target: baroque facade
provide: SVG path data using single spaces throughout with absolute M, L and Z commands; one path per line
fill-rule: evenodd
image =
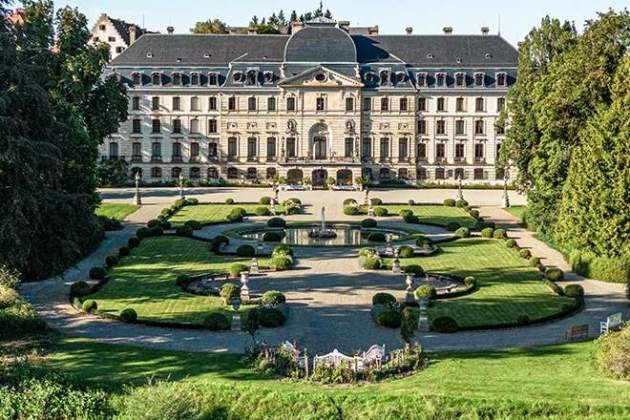
M 484 27 L 480 35 L 453 35 L 447 27 L 442 35 L 384 35 L 355 35 L 333 21 L 321 18 L 305 24 L 293 23 L 292 35 L 144 35 L 109 64 L 107 74 L 115 74 L 129 86 L 129 120 L 101 146 L 102 159 L 126 159 L 132 173 L 139 172 L 146 182 L 170 181 L 182 175 L 192 181 L 258 182 L 278 176 L 287 178 L 288 183 L 312 182 L 313 186 L 322 186 L 331 176 L 339 184 L 350 185 L 359 177 L 380 183 L 397 179 L 412 182 L 422 179 L 453 182 L 461 176 L 464 182 L 502 182 L 504 174 L 495 169 L 495 159 L 504 136 L 502 128 L 495 126 L 509 87 L 516 81 L 517 51 L 500 36 L 490 35 Z

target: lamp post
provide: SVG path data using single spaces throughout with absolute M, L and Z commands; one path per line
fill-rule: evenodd
M 185 198 L 184 191 L 184 178 L 182 173 L 180 171 L 179 178 L 179 196 L 182 200 L 183 199 Z
M 457 199 L 460 200 L 464 200 L 463 193 L 462 178 L 461 173 L 458 177 L 458 192 Z
M 141 177 L 140 176 L 139 171 L 136 171 L 134 178 L 135 182 L 135 191 L 134 200 L 135 204 L 141 206 L 142 204 L 141 196 L 139 186 Z

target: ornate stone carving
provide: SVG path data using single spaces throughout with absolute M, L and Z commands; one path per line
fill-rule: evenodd
M 238 128 L 238 124 L 235 122 L 228 122 L 227 125 L 228 130 L 237 130 Z
M 345 133 L 348 134 L 354 134 L 355 132 L 355 125 L 356 127 L 354 120 L 347 120 L 345 126 L 346 128 Z
M 295 120 L 291 119 L 287 122 L 287 133 L 289 133 L 293 134 L 297 132 L 297 123 Z

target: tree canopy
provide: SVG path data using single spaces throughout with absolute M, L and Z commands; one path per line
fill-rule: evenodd
M 204 21 L 200 22 L 196 22 L 195 26 L 189 31 L 194 34 L 224 34 L 228 33 L 228 27 L 224 22 L 219 19 L 209 20 Z

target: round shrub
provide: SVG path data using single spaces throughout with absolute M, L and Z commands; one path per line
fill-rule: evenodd
M 225 200 L 225 204 L 231 205 L 235 203 L 234 199 L 230 198 L 228 198 Z
M 373 305 L 381 304 L 383 305 L 392 303 L 396 303 L 396 299 L 393 295 L 389 293 L 380 292 L 373 295 L 372 302 Z
M 298 206 L 290 206 L 286 208 L 286 213 L 287 215 L 291 215 L 298 214 L 300 211 L 300 207 Z
M 282 326 L 286 321 L 286 317 L 279 309 L 266 307 L 260 307 L 258 310 L 260 326 L 271 328 Z
M 276 230 L 272 231 L 264 232 L 262 240 L 265 242 L 281 242 L 285 236 L 286 235 L 284 231 L 280 230 Z
M 403 271 L 408 274 L 413 274 L 416 276 L 424 276 L 425 272 L 422 266 L 415 264 L 411 265 L 409 265 L 403 268 Z
M 134 248 L 139 246 L 140 244 L 140 240 L 138 237 L 134 236 L 134 237 L 129 238 L 128 243 L 128 247 L 130 248 Z
M 528 249 L 522 249 L 519 251 L 519 255 L 521 258 L 528 259 L 531 257 L 531 251 Z
M 185 206 L 186 204 L 186 200 L 182 198 L 180 198 L 175 201 L 173 205 L 174 208 L 179 209 Z
M 419 218 L 418 216 L 414 214 L 410 214 L 403 217 L 403 218 L 406 223 L 415 224 L 419 223 Z
M 414 249 L 410 246 L 404 245 L 405 246 L 401 246 L 399 250 L 399 257 L 402 258 L 409 258 L 413 257 L 414 253 Z
M 163 229 L 159 226 L 158 226 L 148 229 L 147 235 L 150 237 L 160 236 L 163 235 Z
M 184 237 L 192 237 L 194 232 L 192 227 L 187 224 L 183 224 L 185 225 L 178 226 L 175 230 L 176 235 Z
M 420 286 L 416 289 L 414 293 L 417 299 L 434 299 L 437 297 L 437 293 L 435 287 L 428 285 L 425 284 Z
M 232 277 L 239 277 L 241 272 L 249 272 L 249 266 L 246 265 L 241 263 L 235 263 L 229 266 L 229 272 Z
M 220 297 L 224 299 L 225 303 L 228 304 L 234 299 L 240 297 L 240 287 L 233 283 L 224 283 L 220 289 Z
M 210 312 L 203 320 L 203 326 L 207 329 L 211 331 L 215 331 L 226 330 L 230 329 L 231 325 L 230 321 L 226 315 L 220 312 Z
M 82 310 L 87 313 L 91 313 L 96 310 L 97 310 L 98 306 L 96 301 L 91 299 L 87 300 L 85 300 L 82 305 Z
M 582 286 L 577 284 L 570 284 L 564 287 L 564 292 L 565 296 L 573 298 L 582 298 L 584 295 L 584 290 Z
M 499 228 L 493 232 L 493 237 L 496 239 L 507 239 L 507 233 L 505 229 Z
M 134 323 L 136 322 L 138 318 L 137 313 L 133 308 L 125 308 L 120 312 L 119 316 L 120 320 L 126 323 Z
M 90 285 L 86 282 L 82 280 L 75 282 L 71 285 L 70 290 L 70 292 L 71 296 L 76 297 L 80 297 L 85 296 L 90 294 L 91 290 L 91 289 Z
M 192 230 L 200 230 L 203 226 L 199 221 L 193 220 L 189 220 L 184 223 L 185 226 L 189 226 Z
M 118 254 L 120 258 L 121 257 L 128 256 L 130 254 L 130 250 L 129 247 L 125 246 L 119 248 Z
M 547 268 L 544 274 L 545 278 L 553 282 L 555 282 L 563 279 L 564 273 L 563 275 L 563 271 L 558 268 Z
M 283 228 L 286 226 L 286 222 L 283 218 L 277 217 L 271 217 L 267 222 L 267 226 L 277 228 Z
M 414 214 L 412 210 L 408 209 L 402 209 L 399 211 L 399 215 L 404 218 L 406 217 Z
M 413 206 L 415 205 L 415 201 L 413 199 L 409 199 L 411 200 L 408 200 L 408 204 L 409 206 Z
M 265 197 L 260 198 L 259 203 L 263 205 L 270 205 L 271 203 L 271 197 L 267 196 L 263 196 Z
M 481 230 L 481 236 L 484 238 L 491 238 L 493 237 L 494 229 L 491 227 L 486 227 Z
M 605 374 L 616 379 L 630 380 L 630 326 L 626 325 L 620 332 L 610 332 L 603 335 L 597 340 L 597 347 L 595 356 L 599 369 Z
M 453 232 L 457 231 L 461 226 L 458 222 L 448 222 L 445 227 L 447 231 Z
M 188 205 L 197 205 L 199 202 L 200 201 L 196 198 L 186 198 L 185 200 L 185 204 Z
M 266 292 L 262 295 L 261 302 L 267 305 L 276 305 L 286 303 L 286 298 L 284 294 L 276 290 L 272 290 Z
M 376 207 L 374 210 L 374 212 L 375 216 L 380 217 L 384 217 L 388 215 L 388 211 L 387 208 L 383 207 Z
M 519 314 L 516 320 L 517 324 L 522 325 L 526 325 L 530 323 L 530 317 L 527 315 L 521 314 L 520 316 Z
M 286 200 L 283 203 L 284 206 L 301 206 L 302 204 L 301 200 L 297 198 L 290 198 Z
M 432 329 L 435 331 L 445 333 L 452 333 L 458 331 L 458 325 L 456 321 L 451 317 L 443 316 L 444 317 L 439 317 L 434 320 L 432 324 Z
M 367 247 L 363 247 L 365 248 L 361 248 L 358 253 L 359 256 L 372 256 L 377 255 L 377 251 L 375 248 Z
M 370 270 L 376 270 L 382 268 L 382 260 L 377 255 L 374 255 L 370 256 L 363 256 L 359 257 L 359 263 L 362 268 Z
M 374 198 L 370 199 L 370 204 L 373 206 L 377 206 L 382 205 L 383 201 L 379 198 Z
M 475 277 L 471 276 L 468 276 L 464 278 L 464 285 L 470 288 L 474 288 L 478 286 L 478 283 Z
M 361 221 L 361 227 L 364 228 L 376 228 L 378 224 L 376 220 L 369 218 L 368 218 Z
M 256 208 L 255 212 L 257 216 L 268 216 L 272 213 L 271 212 L 267 207 L 260 207 Z
M 281 271 L 285 271 L 290 269 L 293 263 L 293 261 L 291 257 L 287 256 L 278 255 L 273 257 L 272 258 L 272 265 L 276 270 Z
M 372 232 L 367 236 L 368 241 L 375 242 L 386 242 L 386 238 L 384 233 L 380 232 Z
M 514 248 L 517 244 L 515 240 L 513 239 L 508 239 L 505 243 L 506 247 L 510 248 Z
M 423 236 L 416 238 L 416 245 L 421 247 L 425 245 L 430 243 L 429 239 Z
M 276 245 L 272 252 L 272 256 L 293 256 L 294 253 L 292 248 L 289 245 L 285 244 Z
M 152 219 L 147 222 L 147 226 L 149 229 L 152 228 L 159 226 L 161 226 L 161 224 L 160 220 L 156 219 Z
M 348 198 L 343 201 L 343 205 L 344 207 L 351 206 L 357 206 L 358 204 L 356 200 L 351 198 Z
M 479 217 L 479 211 L 475 209 L 469 211 L 470 216 L 476 219 L 480 218 Z
M 235 208 L 230 211 L 230 212 L 226 218 L 229 222 L 234 223 L 242 222 L 246 214 L 245 210 L 241 208 Z
M 343 212 L 346 215 L 350 216 L 354 216 L 359 214 L 359 210 L 358 207 L 352 206 L 346 206 L 348 207 L 344 207 Z
M 226 236 L 222 235 L 215 236 L 217 237 L 212 238 L 210 245 L 210 250 L 213 252 L 217 252 L 223 245 L 227 245 L 229 244 L 229 240 Z
M 465 200 L 456 200 L 456 204 L 455 202 L 456 207 L 461 208 L 467 207 L 468 206 L 468 202 Z
M 181 274 L 177 276 L 176 281 L 176 285 L 179 287 L 184 288 L 188 286 L 191 282 L 191 278 L 190 275 L 186 274 Z
M 111 267 L 115 266 L 118 262 L 119 260 L 118 256 L 114 255 L 109 255 L 111 256 L 107 256 L 105 260 L 105 263 L 107 267 Z
M 443 205 L 447 207 L 455 207 L 456 203 L 457 202 L 453 199 L 446 199 L 443 201 Z
M 459 237 L 460 238 L 465 238 L 470 237 L 470 229 L 466 227 L 461 227 L 455 231 L 455 236 Z
M 381 326 L 388 328 L 396 328 L 400 327 L 401 323 L 401 315 L 399 311 L 392 309 L 386 310 L 377 315 L 377 323 Z
M 250 245 L 244 244 L 238 247 L 236 251 L 237 255 L 241 257 L 251 257 L 249 258 L 254 257 L 256 252 L 254 247 Z
M 529 261 L 529 265 L 533 267 L 538 267 L 541 263 L 541 259 L 538 257 L 531 257 Z
M 91 279 L 98 280 L 102 280 L 105 278 L 106 274 L 106 268 L 101 266 L 95 266 L 97 267 L 92 267 L 89 272 L 89 278 Z

